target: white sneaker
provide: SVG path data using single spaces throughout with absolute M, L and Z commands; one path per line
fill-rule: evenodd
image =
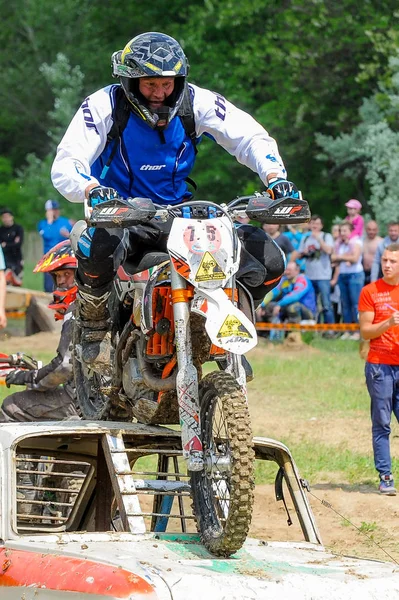
M 359 341 L 360 339 L 360 333 L 358 332 L 356 332 L 352 334 L 349 339 L 356 341 Z
M 351 334 L 348 332 L 346 332 L 342 335 L 341 335 L 339 339 L 343 340 L 347 340 L 351 338 Z

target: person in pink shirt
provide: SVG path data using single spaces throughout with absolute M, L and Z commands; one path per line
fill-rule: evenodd
M 352 238 L 356 236 L 362 238 L 363 234 L 364 225 L 364 221 L 363 217 L 359 214 L 362 208 L 362 204 L 356 199 L 351 199 L 344 204 L 347 208 L 347 215 L 345 219 L 353 225 L 353 229 L 350 237 Z

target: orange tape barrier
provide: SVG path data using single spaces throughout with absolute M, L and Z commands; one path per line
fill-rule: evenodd
M 355 323 L 348 324 L 342 323 L 334 324 L 330 324 L 286 323 L 265 323 L 257 322 L 255 326 L 257 330 L 290 330 L 313 331 L 359 331 L 359 324 Z
M 26 316 L 26 312 L 24 311 L 18 311 L 6 310 L 6 314 L 7 318 L 14 319 L 24 319 Z

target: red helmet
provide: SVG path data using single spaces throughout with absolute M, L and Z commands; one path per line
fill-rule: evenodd
M 49 250 L 36 265 L 33 271 L 34 273 L 39 272 L 51 272 L 63 269 L 77 269 L 77 260 L 71 246 L 70 240 L 66 240 L 59 243 Z
M 55 272 L 65 269 L 77 269 L 77 260 L 71 247 L 70 240 L 66 240 L 61 242 L 49 250 L 42 258 L 35 267 L 33 272 L 49 272 L 53 277 L 56 284 Z M 55 311 L 55 320 L 59 320 L 63 319 L 65 313 L 71 303 L 75 301 L 78 286 L 74 285 L 68 289 L 62 288 L 56 288 L 53 293 L 53 301 L 47 306 Z

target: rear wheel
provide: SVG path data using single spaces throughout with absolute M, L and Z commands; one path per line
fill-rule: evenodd
M 76 391 L 76 403 L 79 411 L 84 419 L 104 420 L 108 418 L 111 407 L 111 397 L 104 392 L 110 389 L 110 377 L 103 375 L 92 370 L 79 359 L 79 349 L 81 348 L 80 337 L 81 331 L 77 323 L 75 322 L 73 336 L 73 368 Z
M 230 374 L 223 372 L 212 372 L 204 377 L 199 386 L 199 392 L 201 411 L 201 427 L 205 466 L 203 471 L 191 473 L 191 484 L 195 514 L 202 541 L 209 551 L 220 556 L 228 556 L 239 550 L 246 539 L 251 521 L 253 504 L 254 472 L 254 454 L 252 444 L 252 434 L 246 398 L 235 379 Z

